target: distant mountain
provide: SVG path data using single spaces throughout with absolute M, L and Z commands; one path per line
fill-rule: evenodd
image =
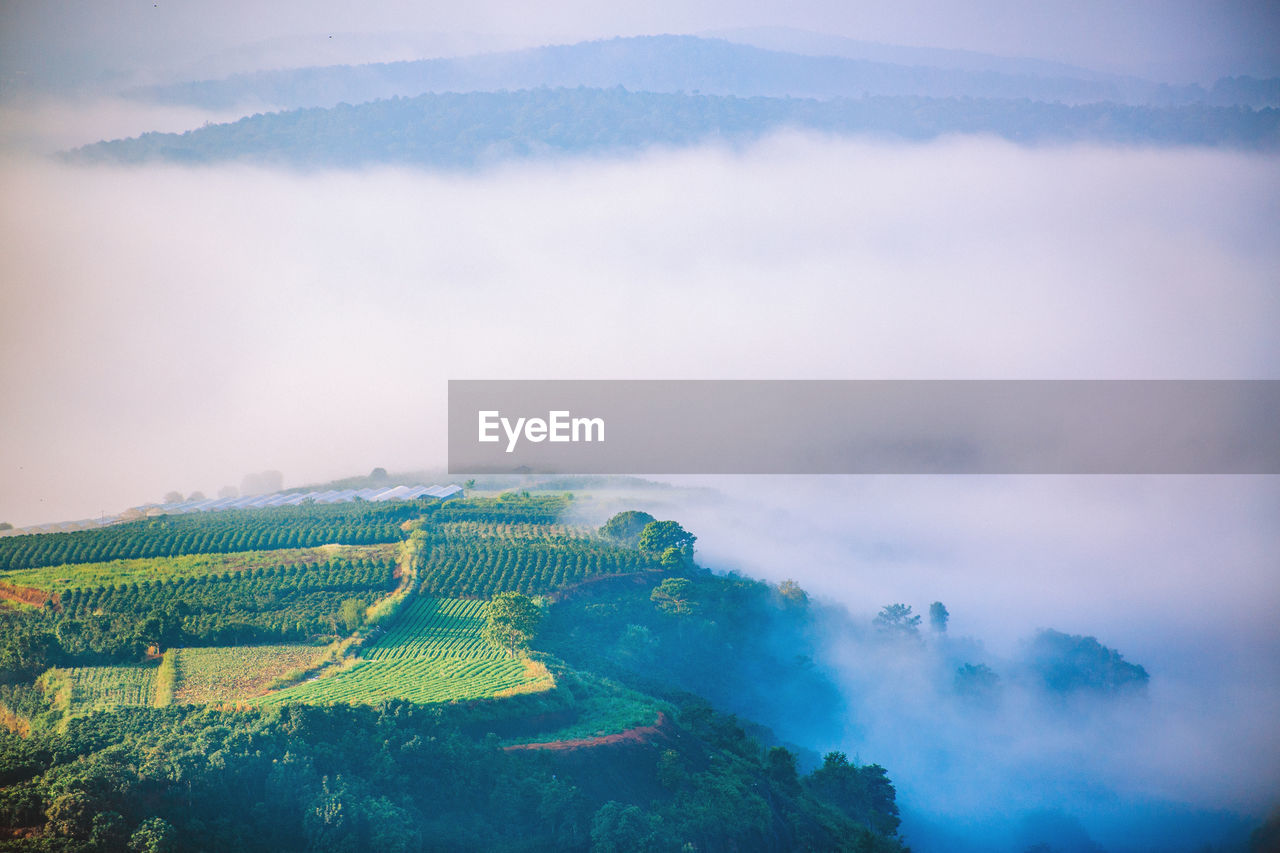
M 802 55 L 706 38 L 664 35 L 613 39 L 459 58 L 264 71 L 221 79 L 136 89 L 129 94 L 137 98 L 223 110 L 239 106 L 282 108 L 325 106 L 428 93 L 512 90 L 543 87 L 624 88 L 650 92 L 833 99 L 868 96 L 958 97 L 1024 99 L 1070 104 L 1102 102 L 1166 105 L 1204 100 L 1205 92 L 1199 86 L 1175 88 L 1127 78 L 1112 78 L 1044 63 L 1007 64 L 1003 70 L 954 62 L 946 66 L 910 65 L 841 56 Z M 917 59 L 943 61 L 927 51 Z M 918 55 L 899 52 L 905 60 Z
M 1159 108 L 1100 104 L 1077 106 L 1027 101 L 888 97 L 826 100 L 669 94 L 630 91 L 617 87 L 436 94 L 260 115 L 179 134 L 148 133 L 138 138 L 97 143 L 66 155 L 80 162 L 129 162 L 166 161 L 199 163 L 242 161 L 310 167 L 413 164 L 445 168 L 465 168 L 509 159 L 628 152 L 651 146 L 684 146 L 712 141 L 740 144 L 777 130 L 794 128 L 841 135 L 865 134 L 922 140 L 953 133 L 987 134 L 1026 143 L 1088 140 L 1137 144 L 1226 146 L 1280 149 L 1280 111 L 1194 106 Z
M 696 35 L 770 50 L 812 56 L 835 56 L 890 64 L 973 71 L 989 71 L 1013 75 L 1119 81 L 1122 77 L 1064 63 L 1030 58 L 1000 56 L 968 50 L 947 48 L 903 46 L 858 40 L 828 33 L 822 33 L 788 27 L 742 27 L 700 32 Z

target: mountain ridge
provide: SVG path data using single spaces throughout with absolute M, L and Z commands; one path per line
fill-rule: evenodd
M 459 57 L 351 65 L 335 65 L 241 73 L 222 79 L 137 88 L 127 94 L 136 99 L 222 109 L 248 104 L 284 108 L 327 106 L 428 93 L 525 89 L 542 86 L 608 88 L 615 85 L 651 92 L 692 92 L 740 96 L 803 97 L 824 99 L 867 95 L 941 97 L 1019 98 L 1077 104 L 1110 101 L 1132 104 L 1167 105 L 1203 101 L 1208 95 L 1200 86 L 1175 87 L 1160 83 L 1088 73 L 1087 77 L 1052 76 L 981 69 L 910 65 L 830 55 L 804 55 L 697 36 L 659 35 L 613 38 Z

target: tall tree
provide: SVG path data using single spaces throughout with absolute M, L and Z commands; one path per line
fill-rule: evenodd
M 655 521 L 654 517 L 646 512 L 635 510 L 629 510 L 614 515 L 599 529 L 602 535 L 626 545 L 634 547 L 638 542 L 641 534 L 647 525 Z
M 911 606 L 899 603 L 884 606 L 874 620 L 874 624 L 877 629 L 887 636 L 900 637 L 919 637 L 920 615 L 913 615 Z
M 650 598 L 660 610 L 671 615 L 681 616 L 690 615 L 697 605 L 691 596 L 693 584 L 688 578 L 667 578 L 652 590 Z
M 484 639 L 494 645 L 505 649 L 510 657 L 514 657 L 521 651 L 527 650 L 528 646 L 535 634 L 542 617 L 542 612 L 535 602 L 527 596 L 515 591 L 501 592 L 491 600 L 486 611 L 486 624 L 482 632 Z
M 935 601 L 930 605 L 929 614 L 931 628 L 938 633 L 945 633 L 947 629 L 947 625 L 949 618 L 949 612 L 943 603 L 939 601 Z
M 675 521 L 653 521 L 646 524 L 639 537 L 638 543 L 640 550 L 660 555 L 665 565 L 673 555 L 686 562 L 692 562 L 694 544 L 697 538 Z

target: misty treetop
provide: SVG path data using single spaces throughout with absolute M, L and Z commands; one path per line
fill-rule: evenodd
M 1149 680 L 1149 675 L 1143 666 L 1127 662 L 1119 652 L 1100 643 L 1095 637 L 1068 634 L 1049 629 L 1038 632 L 1030 643 L 1027 653 L 1027 660 L 1049 690 L 1064 694 L 1082 690 L 1111 693 L 1145 687 Z
M 1280 110 L 1192 105 L 1153 107 L 1100 103 L 1078 105 L 1020 100 L 872 96 L 855 99 L 816 100 L 628 91 L 620 87 L 609 89 L 576 88 L 434 94 L 257 115 L 181 133 L 154 133 L 82 147 L 65 155 L 74 161 L 139 163 L 161 161 L 184 163 L 248 162 L 303 167 L 356 167 L 375 164 L 402 164 L 446 169 L 471 168 L 507 161 L 569 156 L 628 154 L 651 147 L 684 147 L 707 143 L 743 145 L 780 130 L 803 130 L 838 136 L 863 135 L 889 139 L 928 140 L 947 134 L 986 134 L 1025 144 L 1088 141 L 1129 144 L 1221 146 L 1272 150 L 1280 145 Z

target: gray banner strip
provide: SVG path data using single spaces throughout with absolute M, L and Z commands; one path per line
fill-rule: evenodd
M 1075 381 L 575 380 L 450 380 L 449 385 L 449 473 L 716 474 L 1280 474 L 1280 380 Z

